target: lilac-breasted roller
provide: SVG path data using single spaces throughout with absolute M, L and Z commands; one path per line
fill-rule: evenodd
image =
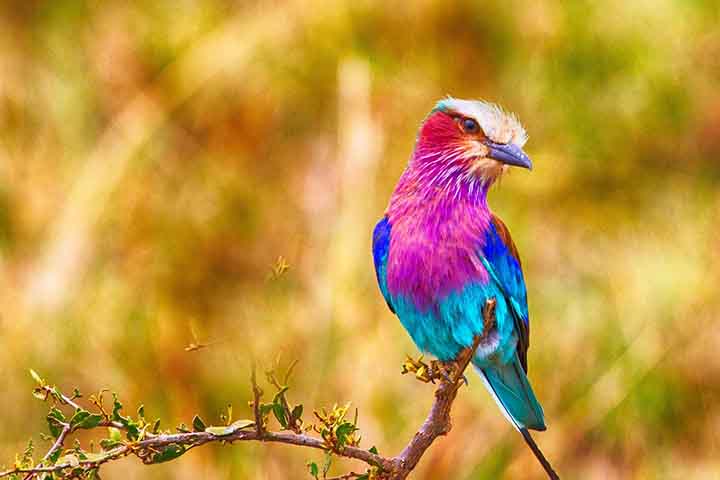
M 379 287 L 391 311 L 397 315 L 419 349 L 445 361 L 453 360 L 461 350 L 472 345 L 477 335 L 483 337 L 472 362 L 505 416 L 530 444 L 528 429 L 545 430 L 543 411 L 526 376 L 529 339 L 529 320 L 526 290 L 519 255 L 506 226 L 488 207 L 487 191 L 511 165 L 531 169 L 531 161 L 522 149 L 527 139 L 526 132 L 516 117 L 491 103 L 447 98 L 440 101 L 422 123 L 411 158 L 392 195 L 385 215 L 376 226 L 373 235 L 373 255 Z M 496 300 L 494 325 L 484 325 L 482 311 L 486 301 Z

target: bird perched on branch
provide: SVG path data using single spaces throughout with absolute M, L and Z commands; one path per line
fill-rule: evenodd
M 512 166 L 532 169 L 531 161 L 522 149 L 527 139 L 527 134 L 517 118 L 491 103 L 447 98 L 438 102 L 421 126 L 413 154 L 392 195 L 385 215 L 375 227 L 373 237 L 373 254 L 379 287 L 390 309 L 397 315 L 419 349 L 445 361 L 451 361 L 479 335 L 481 340 L 472 361 L 489 391 L 508 420 L 535 449 L 527 429 L 546 430 L 543 412 L 526 376 L 529 339 L 529 319 L 525 284 L 519 255 L 506 226 L 489 208 L 487 198 L 489 188 Z M 495 299 L 495 323 L 484 326 L 482 311 L 484 304 Z

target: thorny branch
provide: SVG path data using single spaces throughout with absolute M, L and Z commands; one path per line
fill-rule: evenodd
M 232 420 L 232 412 L 229 408 L 224 427 L 207 427 L 198 416 L 193 419 L 193 432 L 182 425 L 176 433 L 159 431 L 159 420 L 152 425 L 144 419 L 144 408 L 139 409 L 137 421 L 121 414 L 122 405 L 114 395 L 112 413 L 103 406 L 103 392 L 89 398 L 99 411 L 91 413 L 74 400 L 80 396 L 79 391 L 71 398 L 52 386 L 47 385 L 35 372 L 31 372 L 39 385 L 33 393 L 36 397 L 53 402 L 54 406 L 47 418 L 55 441 L 37 465 L 32 463 L 31 447 L 15 463 L 14 467 L 0 473 L 0 477 L 16 479 L 62 478 L 98 479 L 97 472 L 102 464 L 131 455 L 138 457 L 143 463 L 150 464 L 173 460 L 193 448 L 209 443 L 231 443 L 245 441 L 274 442 L 322 450 L 329 454 L 358 460 L 370 466 L 365 473 L 352 472 L 333 478 L 347 480 L 404 480 L 413 471 L 424 454 L 438 436 L 446 435 L 452 428 L 450 411 L 459 389 L 465 381 L 464 373 L 484 335 L 478 335 L 471 347 L 464 349 L 453 362 L 430 362 L 408 359 L 403 368 L 403 373 L 413 372 L 422 381 L 436 383 L 435 397 L 430 412 L 420 428 L 400 454 L 394 457 L 380 456 L 374 448 L 367 450 L 358 447 L 357 420 L 351 422 L 345 418 L 349 406 L 314 412 L 319 422 L 313 425 L 305 424 L 302 419 L 302 405 L 291 406 L 286 397 L 287 387 L 280 382 L 274 372 L 267 372 L 268 381 L 278 390 L 271 403 L 263 403 L 263 391 L 258 384 L 255 364 L 251 372 L 253 420 Z M 85 451 L 76 446 L 69 450 L 65 444 L 69 436 L 80 429 L 94 429 L 108 427 L 109 438 L 102 441 L 102 452 Z M 485 336 L 495 324 L 495 300 L 489 300 L 483 308 Z M 316 478 L 332 479 L 326 475 L 329 465 L 321 470 L 316 464 L 310 463 L 310 474 Z M 276 432 L 268 430 L 267 422 L 271 412 L 283 428 Z M 74 414 L 68 420 L 57 406 L 72 409 Z M 294 363 L 282 379 L 286 384 Z M 125 433 L 125 440 L 120 435 L 121 431 Z M 314 431 L 321 436 L 310 435 Z

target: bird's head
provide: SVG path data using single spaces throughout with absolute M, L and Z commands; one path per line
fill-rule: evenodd
M 440 181 L 451 177 L 454 182 L 478 182 L 487 188 L 493 183 L 511 166 L 516 166 L 531 169 L 533 164 L 522 149 L 527 139 L 527 134 L 515 115 L 507 112 L 497 105 L 483 101 L 465 100 L 447 98 L 438 102 L 421 127 L 412 161 L 415 168 L 438 172 L 436 178 Z

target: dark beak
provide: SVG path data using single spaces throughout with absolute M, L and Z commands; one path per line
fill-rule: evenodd
M 521 148 L 514 144 L 501 144 L 488 141 L 484 144 L 490 149 L 489 157 L 506 164 L 526 168 L 530 170 L 532 169 L 532 163 L 528 156 L 523 151 Z

